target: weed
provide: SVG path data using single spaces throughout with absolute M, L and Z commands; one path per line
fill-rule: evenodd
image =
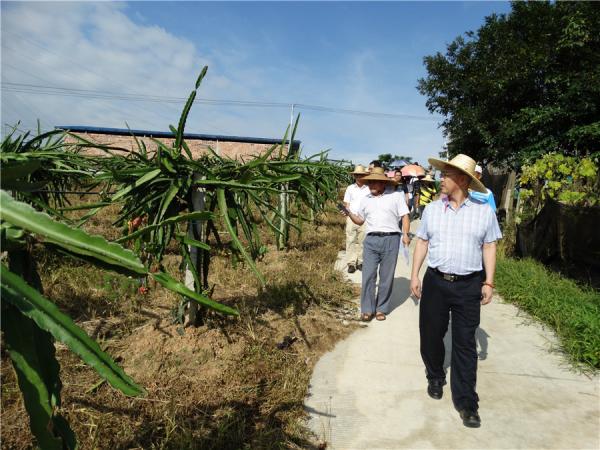
M 215 251 L 209 281 L 215 288 L 215 300 L 239 308 L 240 317 L 235 319 L 209 314 L 203 327 L 186 328 L 181 336 L 170 319 L 170 311 L 179 301 L 176 295 L 152 285 L 147 295 L 140 295 L 134 290 L 136 280 L 107 274 L 89 266 L 60 260 L 44 261 L 42 275 L 50 297 L 64 309 L 69 309 L 89 333 L 99 335 L 131 376 L 147 389 L 148 397 L 140 399 L 127 398 L 104 384 L 88 392 L 99 380 L 98 376 L 64 349 L 58 348 L 66 416 L 79 436 L 81 448 L 207 449 L 316 448 L 303 422 L 305 415 L 303 404 L 313 367 L 320 356 L 353 330 L 334 318 L 336 309 L 353 307 L 350 301 L 357 293 L 332 268 L 344 241 L 343 219 L 335 215 L 324 217 L 314 229 L 306 225 L 301 235 L 292 233 L 289 251 L 276 252 L 271 232 L 260 227 L 269 250 L 258 265 L 268 281 L 266 289 L 262 289 L 251 270 L 242 264 L 234 271 L 225 251 Z M 2 365 L 2 438 L 4 448 L 30 448 L 32 444 L 27 427 L 27 421 L 10 364 Z M 180 255 L 167 255 L 165 266 L 174 274 L 180 261 Z M 95 224 L 97 232 L 112 232 L 108 217 Z M 290 335 L 290 345 L 283 349 L 276 347 Z
M 551 326 L 556 333 L 564 350 L 575 364 L 593 370 L 600 369 L 600 293 L 589 287 L 584 287 L 545 268 L 542 264 L 530 259 L 519 260 L 508 258 L 499 258 L 497 266 L 497 284 L 499 292 L 505 300 L 518 306 L 539 320 Z

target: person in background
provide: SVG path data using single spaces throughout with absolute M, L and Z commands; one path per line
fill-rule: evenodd
M 349 218 L 347 218 L 345 230 L 346 232 L 346 251 L 347 269 L 348 273 L 353 273 L 357 270 L 362 270 L 362 255 L 364 235 L 364 227 L 357 225 Z M 363 179 L 368 173 L 364 166 L 359 164 L 354 169 L 351 173 L 355 179 L 355 183 L 347 187 L 344 194 L 343 203 L 346 208 L 351 208 L 353 204 L 358 205 L 363 197 L 370 193 L 369 187 L 364 183 Z
M 401 240 L 403 245 L 407 246 L 411 243 L 408 234 L 409 227 L 408 212 L 403 195 L 392 188 L 393 180 L 385 175 L 384 169 L 375 167 L 370 174 L 362 179 L 369 185 L 370 194 L 363 198 L 357 208 L 351 208 L 347 215 L 355 224 L 360 225 L 366 224 L 363 252 L 362 291 L 361 292 L 361 321 L 370 321 L 374 317 L 380 321 L 384 320 L 389 312 L 394 276 Z M 377 287 L 377 278 L 379 273 L 379 282 Z M 402 223 L 402 230 L 398 224 Z
M 472 190 L 469 193 L 472 197 L 481 202 L 488 203 L 494 213 L 496 212 L 496 205 L 493 193 L 490 189 L 486 188 L 487 193 L 483 193 Z M 475 165 L 475 175 L 479 181 L 481 181 L 482 175 L 482 167 L 479 165 Z
M 416 177 L 410 176 L 403 176 L 403 181 L 405 188 L 405 197 L 407 205 L 409 210 L 410 218 L 412 218 L 412 211 L 414 207 L 414 190 Z
M 411 220 L 413 220 L 420 217 L 419 214 L 420 197 L 421 185 L 421 177 L 417 176 L 412 178 L 413 188 L 413 199 L 411 212 L 410 216 Z
M 502 237 L 496 216 L 486 204 L 475 201 L 469 196 L 469 188 L 475 191 L 486 192 L 486 188 L 475 176 L 475 161 L 466 155 L 460 154 L 449 161 L 429 158 L 430 165 L 442 172 L 441 191 L 446 195 L 431 203 L 425 208 L 418 231 L 411 274 L 411 292 L 415 298 L 420 299 L 420 310 L 419 323 L 421 346 L 421 355 L 425 366 L 428 383 L 427 393 L 434 399 L 442 399 L 446 375 L 444 368 L 445 351 L 444 338 L 452 315 L 451 391 L 453 403 L 466 427 L 476 428 L 481 425 L 478 409 L 479 398 L 476 391 L 477 369 L 477 357 L 475 333 L 480 321 L 481 306 L 491 303 L 496 262 L 496 241 Z M 429 251 L 428 267 L 421 286 L 419 271 Z
M 424 178 L 420 180 L 420 185 L 419 206 L 418 217 L 421 218 L 423 214 L 425 208 L 434 198 L 437 193 L 435 185 L 435 180 L 428 173 Z
M 368 167 L 368 171 L 371 172 L 372 172 L 372 169 L 376 167 L 381 168 L 382 166 L 382 165 L 381 161 L 377 160 L 372 160 L 374 161 L 371 161 Z

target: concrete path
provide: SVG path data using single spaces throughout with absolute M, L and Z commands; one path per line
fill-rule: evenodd
M 451 402 L 449 384 L 445 386 L 443 400 L 433 400 L 427 395 L 425 374 L 419 351 L 418 306 L 409 295 L 409 268 L 399 256 L 394 287 L 394 309 L 384 322 L 373 321 L 365 328 L 358 330 L 322 358 L 315 367 L 305 405 L 310 416 L 309 427 L 331 449 L 600 449 L 600 377 L 592 378 L 573 372 L 564 358 L 551 350 L 557 348 L 557 341 L 553 334 L 532 321 L 523 313 L 495 296 L 492 303 L 482 308 L 481 326 L 477 334 L 479 358 L 478 381 L 482 427 L 478 429 L 465 428 Z M 354 282 L 360 283 L 360 272 L 346 276 Z M 345 268 L 342 251 L 337 264 L 341 271 Z M 447 353 L 451 337 L 446 336 Z M 445 364 L 449 367 L 449 353 Z

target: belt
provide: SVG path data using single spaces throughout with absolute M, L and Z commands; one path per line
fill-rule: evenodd
M 452 282 L 469 279 L 479 275 L 481 275 L 481 271 L 472 272 L 472 273 L 464 275 L 450 274 L 442 272 L 436 268 L 430 267 L 429 266 L 429 270 L 441 277 L 447 281 Z
M 370 236 L 385 236 L 400 235 L 400 232 L 371 232 L 366 235 Z

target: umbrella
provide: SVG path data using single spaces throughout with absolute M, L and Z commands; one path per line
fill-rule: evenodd
M 391 162 L 390 165 L 391 168 L 398 168 L 409 165 L 409 162 L 403 159 L 396 159 Z
M 421 166 L 413 164 L 406 166 L 401 169 L 402 176 L 408 177 L 409 176 L 415 177 L 420 176 L 424 176 L 425 174 L 425 169 Z

